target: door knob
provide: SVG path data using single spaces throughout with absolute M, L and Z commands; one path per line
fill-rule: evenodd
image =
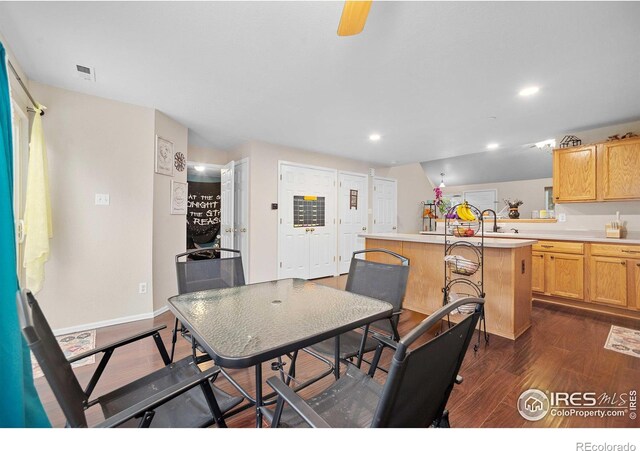
M 393 225 L 392 230 L 396 230 L 397 228 L 398 227 L 394 226 Z
M 248 230 L 246 228 L 242 228 L 241 231 L 241 232 L 245 232 Z
M 310 228 L 306 228 L 305 230 L 306 232 L 310 232 Z
M 362 227 L 362 230 L 365 231 L 368 229 L 366 227 Z
M 313 232 L 315 231 L 315 228 L 312 228 L 310 229 L 312 233 Z

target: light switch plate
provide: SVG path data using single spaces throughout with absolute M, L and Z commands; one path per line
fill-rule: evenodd
M 560 213 L 557 218 L 558 222 L 566 222 L 566 214 L 564 213 Z
M 95 205 L 106 206 L 110 205 L 110 198 L 109 194 L 102 194 L 96 193 L 95 196 Z
M 147 292 L 147 283 L 141 282 L 143 283 L 139 283 L 139 294 L 146 294 Z

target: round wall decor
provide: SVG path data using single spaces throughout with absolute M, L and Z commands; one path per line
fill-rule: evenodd
M 184 171 L 186 164 L 186 159 L 183 153 L 178 151 L 175 155 L 174 161 L 174 165 L 176 169 L 180 172 Z

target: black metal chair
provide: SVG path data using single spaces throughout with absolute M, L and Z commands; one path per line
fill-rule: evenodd
M 212 385 L 210 380 L 219 370 L 214 367 L 202 372 L 190 357 L 175 363 L 171 363 L 159 333 L 166 326 L 160 326 L 106 346 L 102 346 L 67 360 L 56 339 L 33 294 L 28 289 L 17 292 L 17 305 L 23 336 L 38 362 L 65 416 L 68 427 L 88 427 L 85 410 L 97 404 L 101 406 L 105 419 L 96 427 L 205 427 L 216 423 L 221 427 L 225 427 L 224 414 L 242 401 L 242 397 L 233 397 Z M 89 399 L 114 351 L 121 347 L 147 337 L 153 337 L 165 367 L 95 399 Z M 99 353 L 103 355 L 90 381 L 83 391 L 71 367 L 71 363 Z
M 395 351 L 387 378 L 383 386 L 372 378 L 377 365 L 372 365 L 367 375 L 353 364 L 347 363 L 347 373 L 321 393 L 306 401 L 277 377 L 271 377 L 266 381 L 278 394 L 275 410 L 264 408 L 264 412 L 272 427 L 339 427 L 343 428 L 366 427 L 449 427 L 449 416 L 445 407 L 455 383 L 460 383 L 461 379 L 458 374 L 482 310 L 484 298 L 464 298 L 446 305 L 427 318 L 411 331 L 398 344 L 380 336 L 381 343 L 374 357 L 374 362 L 379 359 L 384 345 L 394 347 Z M 412 344 L 440 322 L 452 311 L 465 304 L 476 304 L 475 310 L 455 325 L 425 343 L 409 349 Z
M 373 338 L 369 332 L 374 331 L 395 341 L 399 340 L 397 327 L 405 294 L 410 266 L 409 259 L 396 253 L 383 249 L 369 249 L 354 252 L 351 262 L 345 290 L 388 302 L 393 305 L 393 315 L 387 320 L 377 321 L 363 328 L 340 335 L 340 360 L 352 359 L 357 356 L 356 366 L 360 367 L 364 354 L 376 350 L 379 342 Z M 335 339 L 332 338 L 311 346 L 310 350 L 325 355 L 335 355 Z M 383 263 L 356 258 L 358 255 L 377 256 L 386 255 L 392 260 L 397 260 L 397 264 Z
M 240 251 L 231 249 L 219 248 L 203 248 L 189 251 L 176 255 L 175 259 L 178 289 L 178 293 L 182 294 L 205 290 L 240 286 L 245 285 L 245 281 Z M 186 328 L 176 318 L 172 335 L 172 345 L 170 358 L 173 362 L 178 332 L 192 344 L 192 356 L 199 363 L 209 359 L 207 355 L 197 358 L 196 351 L 205 352 L 197 343 Z

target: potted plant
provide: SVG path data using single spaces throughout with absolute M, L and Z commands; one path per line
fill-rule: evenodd
M 518 207 L 523 204 L 523 201 L 516 199 L 513 202 L 509 199 L 504 199 L 505 204 L 508 205 L 509 209 L 509 214 L 508 214 L 510 219 L 519 219 L 519 214 Z

